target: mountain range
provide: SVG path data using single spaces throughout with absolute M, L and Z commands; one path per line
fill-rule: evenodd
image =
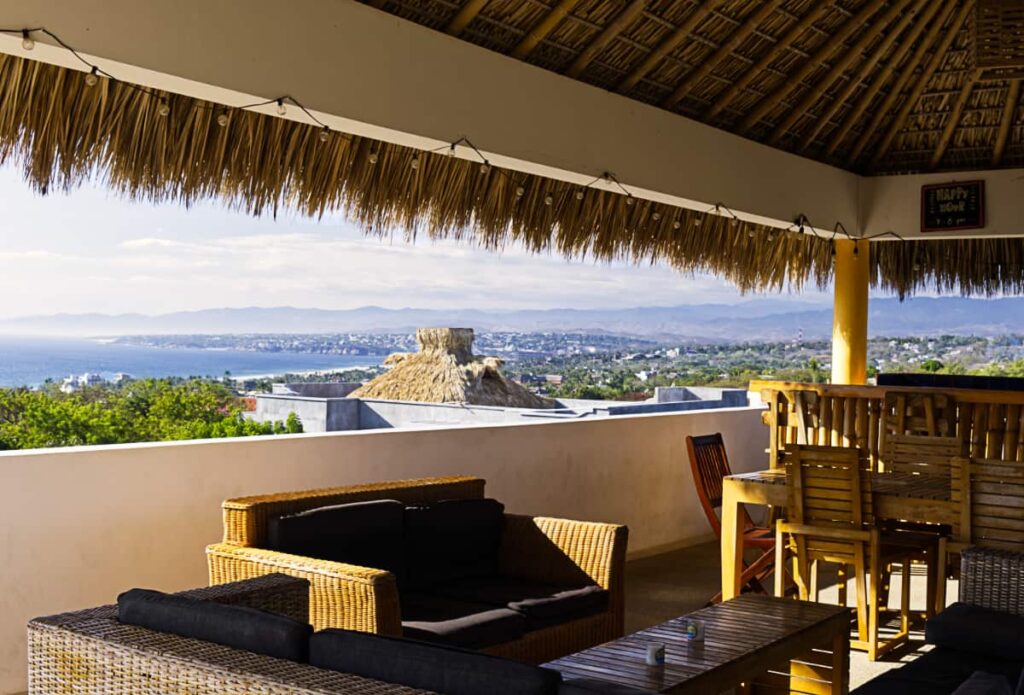
M 826 304 L 784 299 L 753 299 L 735 304 L 706 304 L 618 309 L 559 309 L 494 311 L 478 310 L 390 309 L 372 306 L 343 310 L 278 307 L 219 308 L 152 315 L 136 314 L 60 314 L 0 319 L 0 334 L 86 336 L 93 337 L 149 334 L 310 333 L 359 333 L 410 332 L 421 326 L 468 326 L 480 331 L 542 332 L 547 331 L 586 331 L 660 338 L 679 338 L 697 340 L 783 340 L 796 337 L 801 330 L 806 339 L 828 338 L 831 334 L 832 309 Z M 989 336 L 1024 332 L 1024 298 L 977 299 L 954 297 L 921 297 L 900 301 L 894 298 L 872 299 L 868 327 L 872 336 L 912 336 L 950 334 Z

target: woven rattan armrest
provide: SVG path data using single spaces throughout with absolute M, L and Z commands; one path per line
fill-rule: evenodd
M 609 612 L 614 616 L 617 631 L 621 632 L 624 621 L 624 586 L 625 564 L 628 539 L 628 528 L 620 525 L 545 517 L 534 517 L 506 514 L 500 555 L 500 568 L 503 575 L 560 585 L 570 585 L 593 582 L 610 592 Z
M 54 695 L 68 693 L 101 693 L 105 695 L 158 695 L 187 692 L 193 695 L 243 695 L 257 692 L 278 695 L 308 695 L 334 693 L 353 695 L 419 695 L 422 691 L 231 648 L 210 642 L 187 638 L 120 623 L 114 618 L 91 617 L 64 624 L 53 624 L 45 619 L 32 620 L 28 627 L 28 674 L 30 695 Z
M 213 585 L 277 573 L 305 579 L 309 582 L 309 620 L 316 630 L 332 627 L 395 635 L 401 634 L 398 591 L 394 575 L 384 570 L 304 557 L 270 550 L 221 543 L 208 546 L 207 551 L 210 581 Z
M 974 547 L 968 547 L 961 553 L 961 577 L 959 587 L 959 601 L 993 610 L 1024 615 L 1024 552 Z

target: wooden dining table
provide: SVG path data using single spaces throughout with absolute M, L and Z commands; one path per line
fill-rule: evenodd
M 739 524 L 741 504 L 751 504 L 784 507 L 789 503 L 789 487 L 785 468 L 767 470 L 724 477 L 721 526 L 721 559 L 722 601 L 739 596 L 741 589 L 740 581 L 743 565 L 743 529 Z M 951 499 L 951 488 L 948 479 L 910 473 L 871 473 L 873 510 L 877 518 L 925 523 L 954 525 L 958 522 L 959 508 Z

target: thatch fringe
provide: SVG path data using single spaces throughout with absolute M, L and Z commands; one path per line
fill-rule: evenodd
M 41 192 L 68 189 L 98 176 L 113 190 L 130 198 L 191 204 L 213 198 L 254 215 L 273 214 L 284 207 L 315 217 L 339 210 L 370 234 L 384 235 L 399 229 L 409 240 L 418 237 L 467 239 L 493 250 L 515 242 L 535 252 L 552 251 L 568 257 L 667 263 L 683 272 L 711 272 L 726 278 L 744 291 L 827 286 L 832 269 L 828 239 L 736 221 L 726 216 L 696 212 L 518 172 L 481 169 L 480 163 L 338 133 L 322 143 L 319 128 L 252 112 L 230 111 L 227 126 L 216 123 L 221 108 L 178 95 L 154 95 L 103 78 L 88 88 L 80 72 L 0 54 L 0 162 L 18 161 L 31 185 Z M 910 294 L 932 278 L 941 288 L 967 293 L 1016 292 L 1022 288 L 1022 239 L 872 244 L 874 285 Z M 168 116 L 160 116 L 161 98 L 171 106 Z M 966 259 L 992 261 L 972 265 Z

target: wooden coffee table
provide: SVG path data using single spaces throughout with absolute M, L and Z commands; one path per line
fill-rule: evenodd
M 760 690 L 842 694 L 849 691 L 849 638 L 851 610 L 843 607 L 755 595 L 744 595 L 731 600 L 548 663 L 547 667 L 560 671 L 565 678 L 591 678 L 664 693 L 699 693 L 706 695 L 742 687 L 741 692 L 756 692 Z M 653 643 L 666 644 L 666 665 L 649 667 L 645 662 L 646 647 Z M 685 621 L 688 617 L 704 621 L 706 635 L 703 643 L 687 640 Z

